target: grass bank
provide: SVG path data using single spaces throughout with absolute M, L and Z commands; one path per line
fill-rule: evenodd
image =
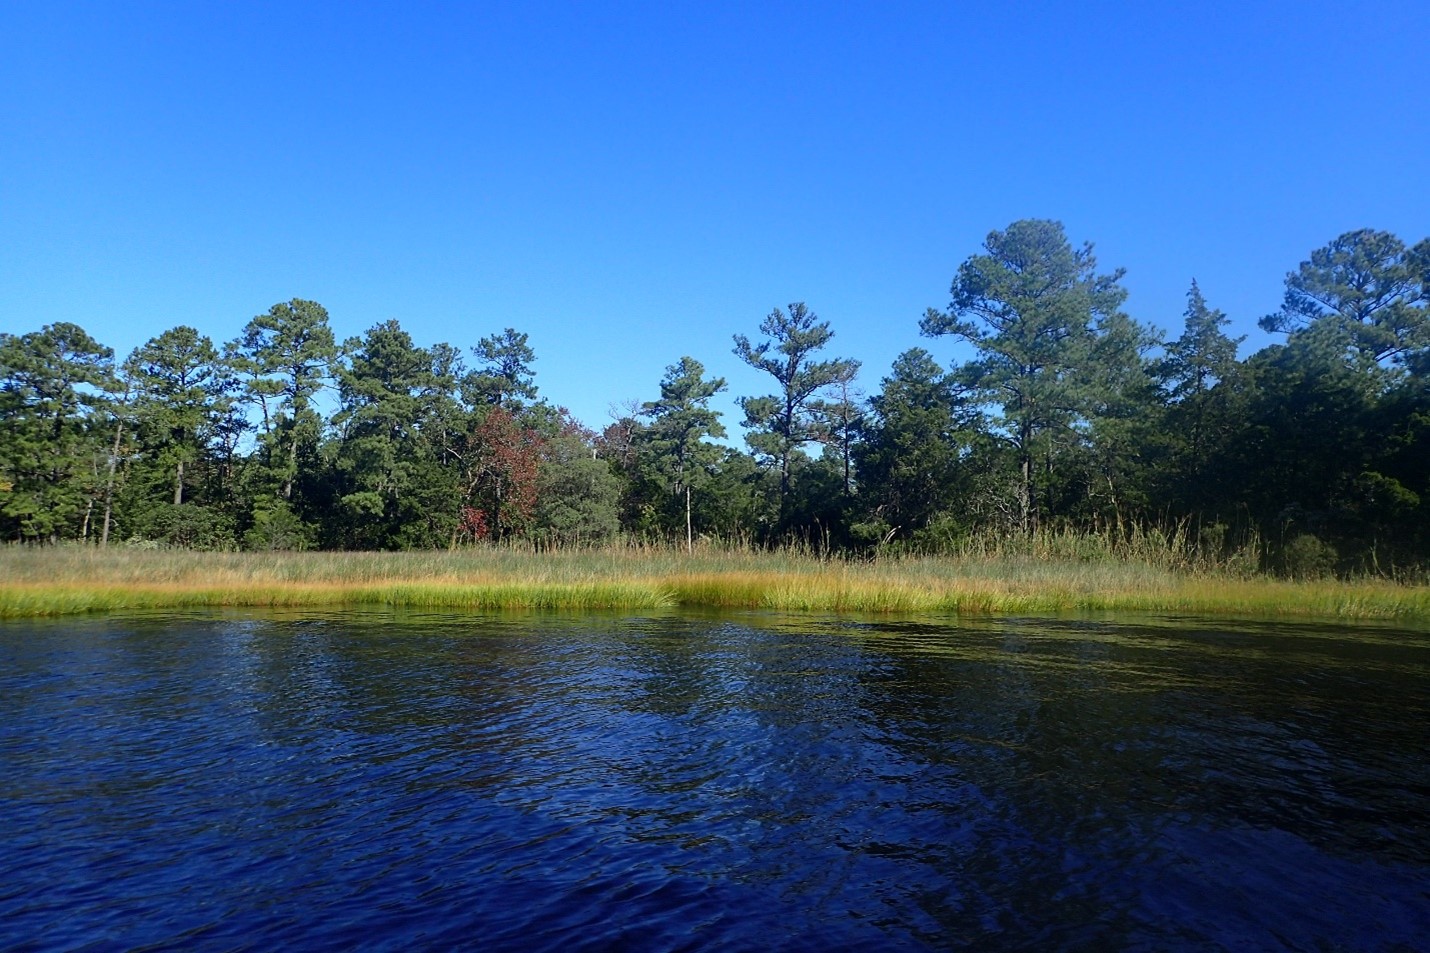
M 651 610 L 683 607 L 746 608 L 833 613 L 1043 614 L 1088 611 L 1136 611 L 1228 616 L 1430 620 L 1430 587 L 1378 581 L 1290 581 L 1172 568 L 1139 561 L 1105 561 L 1012 554 L 984 554 L 955 557 L 901 557 L 862 562 L 823 559 L 809 554 L 710 548 L 693 554 L 654 546 L 544 552 L 497 548 L 435 553 L 198 553 L 74 547 L 0 547 L 0 618 L 143 609 L 220 607 L 388 606 L 472 610 Z

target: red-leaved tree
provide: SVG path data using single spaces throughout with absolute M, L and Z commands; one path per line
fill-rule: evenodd
M 492 407 L 467 436 L 466 498 L 463 503 L 464 530 L 475 539 L 490 538 L 499 540 L 522 530 L 531 522 L 537 502 L 537 480 L 543 441 L 535 431 L 521 426 L 512 413 L 503 407 Z

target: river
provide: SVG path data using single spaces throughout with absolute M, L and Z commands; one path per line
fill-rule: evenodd
M 491 616 L 375 612 L 253 616 L 207 614 L 0 623 L 0 949 L 214 949 L 561 950 L 1418 950 L 1430 948 L 1430 633 L 1389 627 L 1152 618 L 874 621 L 765 615 Z

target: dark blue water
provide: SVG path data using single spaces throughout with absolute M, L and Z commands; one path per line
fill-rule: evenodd
M 354 615 L 319 618 L 91 620 L 0 625 L 0 949 L 910 950 L 915 949 L 1430 950 L 1430 636 L 1423 632 L 1142 622 L 853 623 L 760 617 L 577 618 Z

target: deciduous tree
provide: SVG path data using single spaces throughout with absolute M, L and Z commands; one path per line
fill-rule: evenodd
M 525 427 L 505 407 L 497 406 L 491 408 L 470 433 L 470 466 L 466 474 L 465 489 L 466 506 L 480 515 L 495 539 L 503 539 L 528 526 L 536 509 L 543 440 L 535 431 Z
M 611 540 L 619 530 L 618 511 L 620 484 L 607 462 L 596 454 L 594 443 L 597 436 L 564 414 L 564 424 L 556 435 L 543 441 L 538 473 L 537 496 L 534 524 L 538 537 L 558 544 L 596 544 Z

